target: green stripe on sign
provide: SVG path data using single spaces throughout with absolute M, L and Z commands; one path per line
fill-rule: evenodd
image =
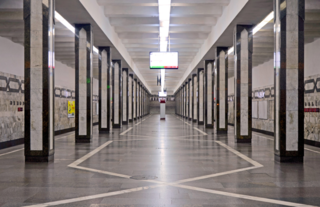
M 160 68 L 166 68 L 163 66 L 152 66 L 149 68 L 157 68 L 155 69 Z

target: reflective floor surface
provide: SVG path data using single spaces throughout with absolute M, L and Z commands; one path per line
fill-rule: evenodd
M 25 163 L 22 145 L 0 151 L 0 206 L 6 207 L 25 206 L 41 207 L 48 206 L 106 207 L 117 206 L 195 206 L 199 207 L 224 206 L 320 206 L 320 149 L 305 145 L 305 159 L 303 164 L 292 163 L 280 164 L 274 162 L 273 147 L 273 137 L 261 134 L 254 133 L 252 144 L 238 144 L 234 143 L 233 128 L 229 126 L 229 133 L 225 135 L 216 135 L 213 130 L 205 129 L 176 115 L 167 115 L 167 121 L 160 121 L 160 115 L 150 115 L 119 130 L 115 130 L 107 135 L 100 135 L 96 126 L 92 144 L 75 144 L 73 132 L 56 137 L 55 154 L 55 163 Z

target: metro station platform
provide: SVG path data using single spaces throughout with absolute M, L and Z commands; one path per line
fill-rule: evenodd
M 114 129 L 112 133 L 99 135 L 97 126 L 91 143 L 75 144 L 73 132 L 58 136 L 55 140 L 55 160 L 51 163 L 26 163 L 24 159 L 23 145 L 5 149 L 0 151 L 0 207 L 31 206 L 75 206 L 79 207 L 134 206 L 245 206 L 318 206 L 320 202 L 320 184 L 319 180 L 320 170 L 320 149 L 305 145 L 304 163 L 278 163 L 274 161 L 274 144 L 273 137 L 253 132 L 253 139 L 251 144 L 237 144 L 234 140 L 233 127 L 229 127 L 228 135 L 216 135 L 212 129 L 206 129 L 175 115 L 167 115 L 165 122 L 159 120 L 159 115 L 149 115 L 120 129 Z

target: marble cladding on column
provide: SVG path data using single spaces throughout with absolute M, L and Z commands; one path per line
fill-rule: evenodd
M 188 119 L 189 115 L 189 86 L 188 82 L 185 82 L 185 102 L 186 106 L 185 113 L 185 118 Z
M 138 80 L 137 85 L 137 117 L 139 120 L 140 116 L 140 83 Z
M 228 101 L 228 48 L 226 47 L 217 47 L 216 52 L 216 57 L 217 79 L 217 99 L 216 97 L 217 105 L 217 133 L 227 133 L 228 127 L 228 122 L 227 124 L 228 116 L 228 105 L 227 107 Z
M 76 130 L 75 137 L 77 143 L 90 142 L 92 137 L 92 128 L 93 124 L 92 117 L 92 99 L 93 85 L 92 62 L 93 48 L 92 41 L 92 29 L 90 24 L 76 24 L 75 27 L 76 31 L 75 40 L 75 57 L 76 79 L 76 115 L 75 113 L 76 121 Z
M 128 91 L 129 84 L 128 83 L 128 68 L 123 68 L 122 73 L 122 87 L 123 85 L 122 92 L 122 122 L 124 125 L 128 124 Z
M 54 148 L 54 69 L 55 65 L 54 46 L 54 22 L 55 0 L 40 0 L 36 1 L 24 0 L 25 45 L 25 158 L 26 162 L 47 162 L 53 160 Z
M 192 79 L 190 78 L 188 82 L 189 92 L 189 114 L 188 112 L 189 117 L 189 121 L 192 121 L 192 109 L 193 105 L 192 96 Z
M 235 116 L 236 122 L 235 126 L 236 142 L 251 143 L 252 135 L 252 62 L 253 40 L 253 36 L 252 32 L 253 26 L 243 25 L 236 25 L 234 33 L 234 43 L 235 51 L 234 49 L 235 59 L 235 96 L 236 102 L 235 109 L 236 111 Z
M 113 128 L 120 128 L 122 123 L 121 118 L 122 120 L 122 77 L 121 60 L 114 60 L 112 61 L 113 63 Z
M 111 58 L 111 48 L 109 47 L 100 47 L 99 50 L 99 103 L 99 133 L 106 133 L 110 131 L 110 78 Z
M 213 128 L 213 114 L 214 116 L 213 105 L 214 100 L 213 97 L 213 89 L 214 85 L 213 78 L 214 78 L 213 73 L 214 60 L 205 60 L 204 79 L 204 119 L 206 128 Z
M 198 105 L 198 125 L 203 125 L 204 123 L 204 70 L 205 69 L 202 68 L 198 69 L 198 96 L 199 100 Z
M 137 79 L 134 79 L 133 86 L 133 119 L 136 120 L 137 118 Z
M 130 74 L 129 77 L 129 86 L 128 105 L 129 109 L 128 107 L 129 118 L 128 116 L 129 122 L 132 122 L 133 118 L 133 74 Z
M 279 28 L 275 33 L 275 67 L 275 139 L 275 160 L 281 162 L 294 161 L 303 162 L 304 150 L 304 31 L 305 9 L 305 0 L 274 0 L 274 9 L 275 13 L 274 24 L 275 28 Z
M 193 122 L 197 122 L 198 114 L 197 116 L 198 108 L 198 85 L 197 81 L 198 79 L 196 74 L 194 74 L 192 78 L 193 80 Z

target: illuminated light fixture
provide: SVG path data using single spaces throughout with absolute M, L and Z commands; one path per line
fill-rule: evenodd
M 61 23 L 68 29 L 73 33 L 75 34 L 75 28 L 65 19 L 56 11 L 55 12 L 55 19 L 56 19 Z M 93 47 L 93 52 L 97 53 L 98 54 L 99 54 L 99 50 L 94 46 Z
M 253 35 L 255 34 L 262 28 L 272 20 L 273 20 L 274 16 L 274 12 L 272 12 L 253 29 Z
M 253 35 L 257 33 L 261 29 L 272 20 L 274 19 L 274 12 L 271 12 L 268 16 L 259 23 L 253 30 Z M 234 52 L 234 47 L 231 47 L 228 51 L 228 55 Z
M 159 28 L 160 46 L 160 51 L 163 52 L 167 52 L 167 48 L 168 42 L 167 38 L 169 37 L 170 16 L 171 10 L 171 0 L 158 0 L 159 10 L 159 22 L 160 26 Z

